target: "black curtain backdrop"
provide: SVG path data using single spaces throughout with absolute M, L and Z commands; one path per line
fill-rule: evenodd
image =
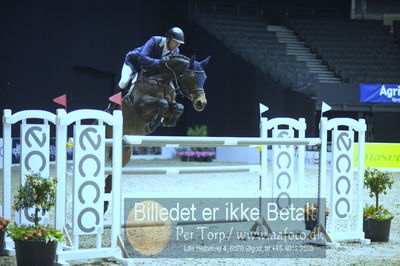
M 209 128 L 209 135 L 222 136 L 258 136 L 258 102 L 256 98 L 258 73 L 255 67 L 231 52 L 224 45 L 187 20 L 188 1 L 75 1 L 61 2 L 50 1 L 15 1 L 4 4 L 0 11 L 3 34 L 0 77 L 1 95 L 0 103 L 1 109 L 10 108 L 14 112 L 29 109 L 40 109 L 54 112 L 60 107 L 51 100 L 67 92 L 68 111 L 83 108 L 104 109 L 120 76 L 120 72 L 126 52 L 142 44 L 153 35 L 163 35 L 168 28 L 176 25 L 182 27 L 186 34 L 186 44 L 182 46 L 181 52 L 188 56 L 196 54 L 198 60 L 204 60 L 208 55 L 212 58 L 206 68 L 208 78 L 205 87 L 209 103 L 204 112 L 195 112 L 189 102 L 185 99 L 178 98 L 185 106 L 185 112 L 175 128 L 161 128 L 154 134 L 185 135 L 188 126 L 207 124 Z

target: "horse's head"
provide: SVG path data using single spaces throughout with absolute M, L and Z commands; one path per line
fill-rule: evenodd
M 204 71 L 204 66 L 209 62 L 210 57 L 208 57 L 204 60 L 200 62 L 196 61 L 195 56 L 191 56 L 188 67 L 184 71 L 180 79 L 180 86 L 183 93 L 185 95 L 192 101 L 194 109 L 197 111 L 201 111 L 206 107 L 207 101 L 203 87 L 206 79 L 206 75 Z

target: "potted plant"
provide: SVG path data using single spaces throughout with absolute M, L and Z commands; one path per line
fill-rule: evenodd
M 63 241 L 63 233 L 50 226 L 39 224 L 39 212 L 43 215 L 55 205 L 56 188 L 57 178 L 43 178 L 39 172 L 26 175 L 26 183 L 20 186 L 14 199 L 13 210 L 20 211 L 33 207 L 34 211 L 31 217 L 34 224 L 29 225 L 13 223 L 7 229 L 8 236 L 14 240 L 16 253 L 17 265 L 54 265 L 57 242 Z
M 182 161 L 194 161 L 195 159 L 195 152 L 188 150 L 185 148 L 186 149 L 181 149 L 177 150 L 177 155 L 181 160 Z
M 193 127 L 188 127 L 187 134 L 189 136 L 207 136 L 208 132 L 207 127 L 207 125 L 197 125 Z
M 210 148 L 204 147 L 206 148 L 198 148 L 201 149 L 194 152 L 195 154 L 196 161 L 205 162 L 211 162 L 214 158 L 215 160 L 215 150 L 214 152 L 213 148 Z
M 192 154 L 188 152 L 180 154 L 183 156 L 187 156 L 191 159 L 186 160 L 188 161 L 192 160 L 200 162 L 211 162 L 216 157 L 216 153 L 215 148 L 211 147 L 192 147 L 191 150 Z M 208 132 L 207 125 L 196 125 L 196 126 L 188 128 L 187 133 L 188 136 L 207 136 Z
M 385 171 L 380 171 L 377 169 L 373 169 L 367 168 L 364 173 L 364 186 L 369 189 L 369 195 L 371 198 L 375 198 L 375 206 L 367 206 L 364 209 L 364 214 L 365 224 L 364 228 L 366 228 L 366 235 L 369 235 L 371 241 L 378 242 L 386 242 L 389 240 L 391 221 L 394 216 L 385 208 L 379 204 L 380 195 L 382 194 L 386 195 L 388 190 L 392 187 L 394 181 L 391 174 Z
M 367 205 L 364 207 L 363 218 L 364 216 L 363 223 L 363 230 L 365 234 L 365 238 L 371 239 L 371 241 L 378 242 L 387 242 L 389 239 L 391 221 L 395 216 L 387 209 L 380 205 L 377 210 L 374 205 L 365 204 Z
M 8 224 L 9 226 L 10 220 L 8 219 L 6 219 L 2 216 L 0 216 L 0 255 L 4 255 L 5 241 L 5 235 Z
M 304 207 L 303 212 L 306 230 L 311 230 L 316 226 L 317 226 L 318 221 L 317 220 L 318 208 L 318 204 L 314 203 L 310 204 L 311 203 L 307 203 Z M 329 216 L 330 212 L 330 210 L 327 206 L 325 209 L 325 219 Z
M 363 209 L 363 231 L 365 234 L 365 238 L 366 238 L 370 239 L 370 235 L 368 229 L 367 219 L 371 217 L 376 211 L 374 205 L 370 204 L 366 204 Z

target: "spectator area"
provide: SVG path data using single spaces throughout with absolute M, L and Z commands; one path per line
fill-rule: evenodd
M 382 25 L 382 21 L 349 20 L 327 19 L 294 19 L 289 22 L 290 27 L 295 30 L 296 34 L 323 60 L 336 75 L 341 77 L 343 82 L 348 83 L 369 83 L 400 84 L 400 50 L 390 32 L 388 27 Z
M 260 69 L 282 83 L 286 87 L 299 91 L 312 94 L 318 81 L 316 74 L 310 72 L 305 62 L 298 61 L 295 56 L 287 54 L 287 48 L 285 43 L 279 42 L 275 32 L 268 30 L 268 25 L 261 17 L 251 17 L 227 15 L 206 14 L 202 14 L 195 17 L 197 24 L 221 41 L 235 53 L 241 56 L 252 63 Z

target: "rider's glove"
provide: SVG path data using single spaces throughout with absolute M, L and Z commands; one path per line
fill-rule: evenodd
M 160 62 L 160 66 L 164 66 L 167 61 L 168 63 L 169 57 L 170 56 L 165 56 L 161 58 L 159 64 Z

